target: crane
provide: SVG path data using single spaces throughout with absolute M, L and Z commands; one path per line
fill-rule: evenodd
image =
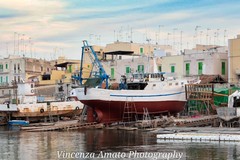
M 103 67 L 103 66 L 99 60 L 96 53 L 93 49 L 88 43 L 87 40 L 83 40 L 82 54 L 81 56 L 80 71 L 79 76 L 73 76 L 71 77 L 75 79 L 80 81 L 80 85 L 83 85 L 83 80 L 87 80 L 91 78 L 95 78 L 99 79 L 99 84 L 97 85 L 101 86 L 104 81 L 106 81 L 106 88 L 108 88 L 108 83 L 109 77 Z M 83 66 L 84 54 L 87 53 L 88 53 L 90 59 L 92 63 L 92 68 L 90 73 L 89 78 L 83 78 Z M 94 72 L 94 68 L 96 69 Z

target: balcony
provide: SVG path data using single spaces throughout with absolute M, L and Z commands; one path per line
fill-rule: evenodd
M 240 75 L 240 69 L 236 69 L 236 72 L 235 70 L 236 75 Z
M 5 82 L 1 83 L 0 84 L 0 88 L 5 87 L 9 87 L 9 83 Z

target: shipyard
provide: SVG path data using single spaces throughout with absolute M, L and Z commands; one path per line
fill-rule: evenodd
M 10 2 L 0 2 L 0 17 L 1 25 L 0 50 L 0 159 L 153 159 L 181 160 L 186 159 L 240 159 L 240 34 L 237 11 L 239 2 L 207 1 L 192 2 L 169 0 L 161 2 L 153 0 L 135 2 L 120 1 L 112 2 L 91 0 L 87 1 L 65 1 L 35 0 L 19 2 L 14 0 Z

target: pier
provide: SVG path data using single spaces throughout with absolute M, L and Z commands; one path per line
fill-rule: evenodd
M 171 140 L 190 141 L 201 141 L 205 142 L 218 141 L 224 141 L 240 142 L 240 132 L 239 128 L 228 128 L 228 130 L 225 129 L 227 128 L 204 127 L 205 128 L 197 127 L 179 128 L 175 127 L 169 127 L 171 128 L 160 129 L 154 132 L 158 134 L 156 136 L 158 140 L 167 140 L 167 141 Z
M 95 123 L 97 122 L 89 123 L 81 123 L 77 120 L 75 121 L 58 122 L 50 125 L 37 126 L 21 127 L 21 130 L 29 132 L 37 132 L 54 131 L 65 131 L 76 130 L 86 128 L 102 128 L 103 126 L 103 124 Z

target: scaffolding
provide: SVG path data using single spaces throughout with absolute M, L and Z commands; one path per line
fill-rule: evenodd
M 186 85 L 185 86 L 185 92 L 188 106 L 187 111 L 188 111 L 188 115 L 207 114 L 208 115 L 211 113 L 214 100 L 214 85 L 212 84 L 188 84 Z

